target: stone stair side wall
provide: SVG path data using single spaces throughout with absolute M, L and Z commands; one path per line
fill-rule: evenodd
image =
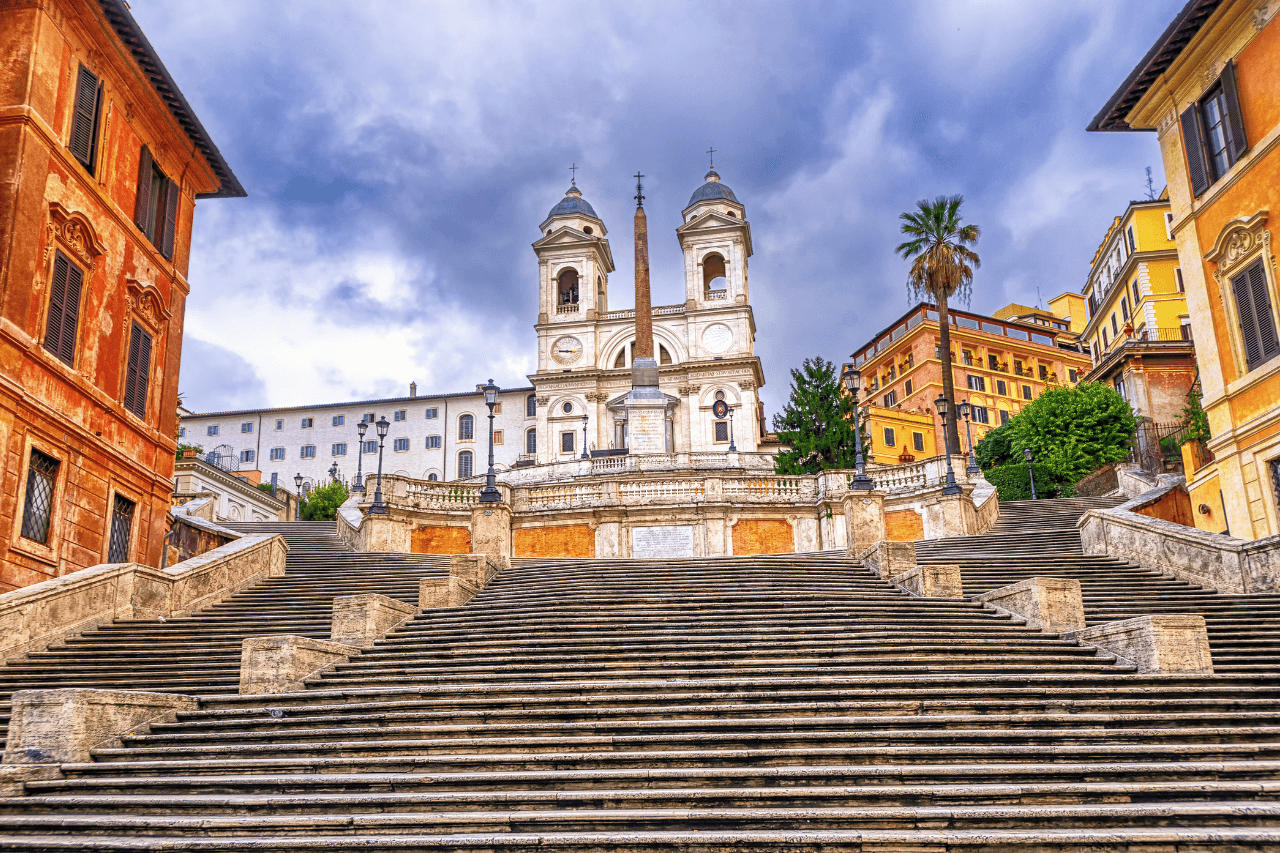
M 1168 573 L 1176 577 L 1223 593 L 1242 594 L 1280 591 L 1280 536 L 1248 541 L 1205 531 L 1129 511 L 1125 508 L 1144 500 L 1140 498 L 1113 509 L 1087 511 L 1078 523 L 1085 554 L 1119 557 L 1140 566 Z
M 282 535 L 249 535 L 161 571 L 138 563 L 102 564 L 0 595 L 0 659 L 6 660 L 42 650 L 69 636 L 118 619 L 158 618 L 184 615 L 212 606 L 231 594 L 268 577 L 283 575 L 287 546 Z

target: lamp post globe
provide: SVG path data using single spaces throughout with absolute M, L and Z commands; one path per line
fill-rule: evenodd
M 387 508 L 383 501 L 381 482 L 384 444 L 390 425 L 383 415 L 374 425 L 378 440 L 378 462 L 376 483 L 374 497 L 368 511 L 371 514 L 387 514 Z
M 959 413 L 965 420 L 966 428 L 966 435 L 968 446 L 968 459 L 966 472 L 969 477 L 973 477 L 979 474 L 980 470 L 977 464 L 972 440 L 971 427 L 971 415 L 973 408 L 967 400 L 956 405 Z
M 934 401 L 941 420 L 943 437 L 944 453 L 946 460 L 946 482 L 941 493 L 946 496 L 961 494 L 962 490 L 956 482 L 950 454 L 946 439 L 947 431 L 948 402 L 945 395 L 939 395 Z
M 357 426 L 358 437 L 357 458 L 357 467 L 356 481 L 352 488 L 353 492 L 365 493 L 365 487 L 362 472 L 362 458 L 364 450 L 364 438 L 369 424 L 363 418 Z
M 873 490 L 874 484 L 870 478 L 866 476 L 865 467 L 865 459 L 861 437 L 860 411 L 858 398 L 862 383 L 861 371 L 851 366 L 842 371 L 840 380 L 845 389 L 850 395 L 852 400 L 855 434 L 855 475 L 849 484 L 849 489 L 862 490 Z
M 494 463 L 494 410 L 496 405 L 499 389 L 490 378 L 486 385 L 482 387 L 485 403 L 488 408 L 489 429 L 488 452 L 488 465 L 485 485 L 479 497 L 480 503 L 501 502 L 501 494 L 496 487 Z
M 1032 500 L 1038 500 L 1036 489 L 1032 462 L 1034 457 L 1033 451 L 1029 448 L 1024 448 L 1023 455 L 1027 465 L 1031 495 Z

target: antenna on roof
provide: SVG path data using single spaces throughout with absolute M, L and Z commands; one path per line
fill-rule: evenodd
M 1037 285 L 1037 303 L 1036 305 L 1037 309 L 1042 309 L 1042 301 L 1041 290 L 1039 285 Z
M 1156 200 L 1156 195 L 1155 193 L 1151 167 L 1149 165 L 1146 169 L 1147 200 Z

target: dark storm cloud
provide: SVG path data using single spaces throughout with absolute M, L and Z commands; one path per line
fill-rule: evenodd
M 1154 136 L 1084 134 L 1084 126 L 1176 12 L 1179 0 L 1143 4 L 952 2 L 839 6 L 811 4 L 497 4 L 197 3 L 136 0 L 133 11 L 247 189 L 250 199 L 203 202 L 197 216 L 187 320 L 193 333 L 249 359 L 275 405 L 383 393 L 416 378 L 423 392 L 463 390 L 488 377 L 516 386 L 533 367 L 537 226 L 568 185 L 568 165 L 577 162 L 580 188 L 608 226 L 618 269 L 611 279 L 611 305 L 630 305 L 633 172 L 645 172 L 656 302 L 682 301 L 682 262 L 673 229 L 706 168 L 705 148 L 715 145 L 718 170 L 748 208 L 755 246 L 750 279 L 771 411 L 786 397 L 787 369 L 813 353 L 840 359 L 907 308 L 897 215 L 923 197 L 962 192 L 967 219 L 984 226 L 973 307 L 985 311 L 1078 289 L 1109 221 L 1142 192 L 1143 166 L 1160 167 Z M 184 364 L 184 391 L 200 398 L 188 377 L 206 374 Z

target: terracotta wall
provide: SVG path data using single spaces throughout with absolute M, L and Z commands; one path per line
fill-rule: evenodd
M 468 527 L 424 527 L 413 529 L 411 541 L 411 553 L 446 555 L 471 553 L 471 533 Z
M 1175 488 L 1168 492 L 1159 499 L 1140 508 L 1134 510 L 1135 513 L 1187 526 L 1195 526 L 1190 498 L 1185 488 Z
M 791 523 L 785 520 L 740 520 L 732 526 L 733 555 L 746 555 L 791 553 L 795 552 L 794 533 Z
M 590 525 L 564 525 L 545 527 L 518 528 L 513 533 L 513 552 L 516 557 L 572 558 L 593 558 L 595 554 L 595 534 Z
M 892 541 L 918 541 L 924 538 L 923 518 L 919 513 L 913 510 L 901 510 L 885 512 L 886 538 Z

